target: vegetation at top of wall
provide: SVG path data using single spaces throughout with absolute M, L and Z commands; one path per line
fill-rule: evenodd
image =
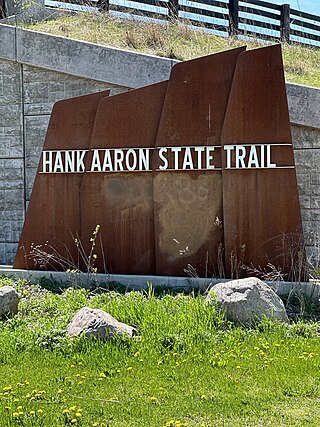
M 112 17 L 106 14 L 94 13 L 81 13 L 81 14 L 61 16 L 55 19 L 27 25 L 30 29 L 119 48 L 181 60 L 186 60 L 234 48 L 246 44 L 249 49 L 261 47 L 261 42 L 239 40 L 232 38 L 225 38 L 210 34 L 198 28 L 196 29 L 182 22 L 160 24 L 129 19 L 123 19 Z M 286 80 L 295 83 L 316 87 L 320 87 L 320 48 L 315 48 L 283 44 L 283 56 Z
M 320 323 L 299 322 L 290 325 L 264 321 L 249 329 L 229 324 L 218 311 L 215 305 L 207 305 L 203 296 L 194 294 L 156 297 L 151 288 L 146 292 L 133 292 L 122 294 L 117 292 L 99 293 L 81 289 L 69 289 L 57 295 L 25 282 L 0 278 L 0 285 L 14 285 L 21 297 L 18 314 L 12 317 L 0 319 L 0 427 L 58 427 L 75 425 L 86 427 L 253 427 L 260 425 L 266 427 L 318 427 L 320 423 L 319 405 L 320 393 Z M 87 340 L 82 337 L 71 340 L 65 334 L 66 326 L 77 310 L 84 306 L 103 309 L 119 320 L 136 327 L 139 336 L 133 339 L 119 338 L 104 342 L 97 340 Z

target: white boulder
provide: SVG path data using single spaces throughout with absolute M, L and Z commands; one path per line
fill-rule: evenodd
M 289 322 L 287 314 L 283 303 L 279 296 L 264 282 L 257 278 L 251 277 L 217 284 L 211 287 L 207 296 L 207 301 L 209 302 L 216 298 L 218 305 L 224 312 L 227 319 L 234 322 L 249 325 L 260 320 L 264 317 L 273 319 L 285 322 Z
M 73 337 L 84 334 L 87 338 L 92 336 L 102 338 L 109 338 L 115 335 L 126 335 L 130 337 L 134 336 L 135 328 L 120 322 L 115 319 L 109 314 L 102 310 L 84 307 L 78 311 L 67 328 L 67 336 Z
M 0 316 L 8 315 L 12 314 L 16 314 L 18 311 L 19 296 L 15 289 L 11 286 L 2 286 L 4 287 L 0 287 Z

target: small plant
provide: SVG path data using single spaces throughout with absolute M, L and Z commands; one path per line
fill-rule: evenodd
M 97 258 L 95 251 L 97 240 L 99 237 L 100 225 L 97 225 L 92 233 L 90 240 L 90 246 L 89 253 L 86 252 L 83 243 L 77 234 L 75 238 L 72 234 L 72 239 L 77 249 L 77 253 L 78 255 L 77 260 L 74 260 L 68 248 L 64 244 L 66 255 L 62 255 L 55 247 L 47 242 L 43 245 L 36 245 L 32 244 L 30 252 L 26 257 L 31 258 L 35 265 L 42 269 L 63 270 L 69 273 L 72 283 L 76 282 L 76 279 L 82 270 L 87 273 L 87 284 L 92 283 L 97 272 L 95 265 Z
M 309 254 L 308 258 L 309 274 L 311 279 L 320 279 L 320 233 L 312 233 L 312 234 L 309 239 L 311 248 L 308 250 Z
M 254 276 L 262 279 L 263 280 L 278 282 L 284 280 L 284 275 L 281 268 L 276 266 L 271 263 L 268 263 L 266 267 L 267 268 L 261 268 L 261 266 L 254 267 L 253 265 L 249 266 L 243 266 L 243 270 L 251 276 Z
M 240 258 L 238 255 L 238 251 L 234 250 L 231 251 L 230 256 L 230 265 L 231 279 L 237 279 L 243 277 L 244 261 L 246 246 L 247 245 L 243 244 L 239 246 L 240 252 Z

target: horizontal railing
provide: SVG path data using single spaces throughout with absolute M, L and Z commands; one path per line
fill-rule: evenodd
M 91 0 L 87 2 L 82 0 L 45 0 L 45 6 L 60 7 L 68 9 L 93 11 L 97 10 L 114 13 L 129 13 L 133 15 L 144 15 L 146 19 L 151 18 L 174 20 L 187 20 L 192 25 L 208 28 L 222 35 L 281 41 L 288 43 L 298 43 L 320 47 L 320 17 L 291 8 L 289 4 L 278 5 L 267 1 L 255 0 L 153 0 Z

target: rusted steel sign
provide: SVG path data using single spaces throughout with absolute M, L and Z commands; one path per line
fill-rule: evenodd
M 22 235 L 13 268 L 66 268 L 70 262 L 84 270 L 93 264 L 99 272 L 139 274 L 183 275 L 188 268 L 200 276 L 215 275 L 237 276 L 273 268 L 292 278 L 296 264 L 303 261 L 301 220 L 280 46 L 272 46 L 250 51 L 241 48 L 174 65 L 168 81 L 110 97 L 106 92 L 60 101 L 54 106 Z

